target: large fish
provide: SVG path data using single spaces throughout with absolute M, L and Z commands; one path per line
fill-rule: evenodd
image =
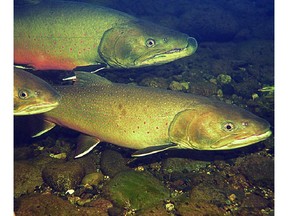
M 78 66 L 82 66 L 104 64 L 108 67 L 121 68 L 130 68 L 162 64 L 193 54 L 197 48 L 197 43 L 194 38 L 182 33 L 145 21 L 136 18 L 122 12 L 107 8 L 88 4 L 81 2 L 65 2 L 44 1 L 33 4 L 24 4 L 16 5 L 14 9 L 14 64 L 28 65 L 40 70 L 58 69 L 63 70 L 71 70 Z
M 208 150 L 224 150 L 237 148 L 249 145 L 265 139 L 271 135 L 270 126 L 268 122 L 241 108 L 208 98 L 190 94 L 152 88 L 112 83 L 106 79 L 93 74 L 78 72 L 75 86 L 60 86 L 55 88 L 62 97 L 60 106 L 40 116 L 46 121 L 43 128 L 38 128 L 40 132 L 34 134 L 37 136 L 53 128 L 55 124 L 73 129 L 87 135 L 84 141 L 89 145 L 77 152 L 76 157 L 80 157 L 94 148 L 99 142 L 103 141 L 138 150 L 132 156 L 142 156 L 165 150 L 170 148 Z
M 37 114 L 49 111 L 59 105 L 60 95 L 54 90 L 55 89 L 46 82 L 40 78 L 30 73 L 18 68 L 14 68 L 14 115 L 28 115 Z

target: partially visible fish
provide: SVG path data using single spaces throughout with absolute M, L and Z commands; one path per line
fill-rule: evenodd
M 122 12 L 107 8 L 93 5 L 81 2 L 64 2 L 43 1 L 37 4 L 16 5 L 14 9 L 14 63 L 18 64 L 31 66 L 38 70 L 71 70 L 78 66 L 86 66 L 91 65 L 104 64 L 108 67 L 121 68 L 131 68 L 163 64 L 191 55 L 197 50 L 197 42 L 194 38 L 182 33 L 145 21 L 136 18 Z
M 112 83 L 108 80 L 94 74 L 80 72 L 76 72 L 77 79 L 74 86 L 61 86 L 55 87 L 62 97 L 60 105 L 54 109 L 39 116 L 45 121 L 43 125 L 33 136 L 37 136 L 53 128 L 55 124 L 73 129 L 87 135 L 79 144 L 89 144 L 76 153 L 76 157 L 80 157 L 92 150 L 100 141 L 106 141 L 117 145 L 139 150 L 132 155 L 136 157 L 147 155 L 172 148 L 185 149 L 212 150 L 227 150 L 246 146 L 264 140 L 271 135 L 270 126 L 268 122 L 241 108 L 204 97 L 183 93 L 144 87 L 139 87 L 123 84 Z
M 37 114 L 49 111 L 54 108 L 58 106 L 60 98 L 60 96 L 53 87 L 46 82 L 40 78 L 30 73 L 18 68 L 14 68 L 14 115 L 28 115 Z

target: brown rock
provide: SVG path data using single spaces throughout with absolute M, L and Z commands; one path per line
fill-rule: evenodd
M 58 191 L 62 191 L 64 192 L 68 190 L 68 189 L 72 189 L 76 187 L 81 181 L 85 174 L 85 172 L 82 166 L 77 162 L 76 161 L 60 162 L 56 161 L 58 162 L 53 162 L 46 165 L 42 172 L 42 176 L 44 181 L 51 187 L 55 190 Z
M 178 208 L 178 212 L 179 214 L 185 216 L 208 216 L 206 215 L 213 216 L 224 215 L 225 211 L 224 209 L 220 208 L 215 205 L 203 202 L 188 202 L 186 203 L 180 204 Z
M 76 207 L 71 204 L 67 201 L 65 201 L 59 197 L 49 194 L 42 195 L 36 194 L 38 195 L 34 195 L 27 197 L 23 198 L 19 201 L 19 205 L 15 212 L 17 216 L 28 216 L 26 215 L 34 216 L 38 216 L 55 215 L 59 216 L 70 215 L 80 215 Z
M 14 164 L 14 195 L 16 198 L 23 194 L 29 193 L 33 192 L 36 186 L 39 186 L 43 184 L 43 181 L 41 175 L 41 170 L 37 167 L 31 165 L 25 162 L 21 161 L 16 161 Z

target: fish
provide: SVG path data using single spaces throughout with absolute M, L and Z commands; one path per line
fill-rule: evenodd
M 22 4 L 14 6 L 14 64 L 31 67 L 37 70 L 71 70 L 81 66 L 102 65 L 106 68 L 136 68 L 164 64 L 193 54 L 197 49 L 198 45 L 196 39 L 183 33 L 142 20 L 122 12 L 109 8 L 82 2 L 42 1 L 34 4 Z
M 14 68 L 14 110 L 14 116 L 30 115 L 37 114 L 49 111 L 57 107 L 59 103 L 61 97 L 58 93 L 52 86 L 42 79 L 30 73 L 18 68 Z
M 101 142 L 108 142 L 123 147 L 137 150 L 131 156 L 140 157 L 170 149 L 220 150 L 228 150 L 242 147 L 256 143 L 266 139 L 271 135 L 270 124 L 265 120 L 239 107 L 202 96 L 168 90 L 115 83 L 95 74 L 80 72 L 75 72 L 77 78 L 74 85 L 54 86 L 62 97 L 61 102 L 58 107 L 37 117 L 44 121 L 43 125 L 34 131 L 33 137 L 37 137 L 50 130 L 57 125 L 75 130 L 83 134 L 79 139 L 75 158 L 83 157 Z

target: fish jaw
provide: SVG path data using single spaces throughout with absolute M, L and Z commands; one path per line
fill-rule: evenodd
M 198 44 L 195 38 L 191 37 L 188 37 L 187 40 L 187 46 L 183 48 L 174 48 L 170 50 L 162 52 L 144 60 L 143 61 L 139 59 L 136 61 L 135 62 L 136 67 L 137 65 L 141 66 L 158 65 L 168 63 L 181 58 L 186 57 L 195 53 L 198 47 Z
M 226 150 L 239 148 L 247 146 L 267 139 L 272 133 L 272 131 L 271 130 L 267 130 L 266 132 L 260 134 L 256 134 L 251 136 L 243 137 L 235 140 L 229 143 L 228 144 L 221 147 L 215 148 L 215 150 Z
M 39 103 L 28 105 L 30 106 L 25 105 L 24 109 L 19 108 L 19 109 L 16 110 L 18 111 L 14 111 L 14 115 L 16 116 L 31 115 L 43 113 L 47 112 L 55 108 L 59 105 L 59 102 L 57 101 L 54 102 L 49 102 Z

